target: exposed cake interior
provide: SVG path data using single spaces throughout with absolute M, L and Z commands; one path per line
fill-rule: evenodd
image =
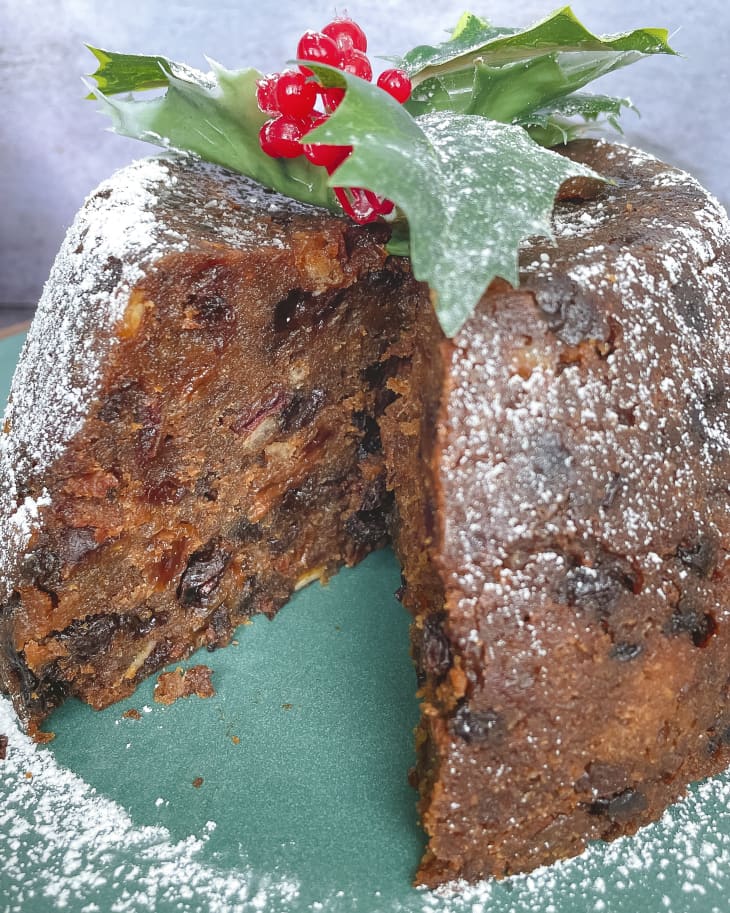
M 72 440 L 54 469 L 54 498 L 27 559 L 17 596 L 25 606 L 25 616 L 12 635 L 11 689 L 20 692 L 27 718 L 33 726 L 70 692 L 99 708 L 130 694 L 141 679 L 203 645 L 214 647 L 228 642 L 236 625 L 258 612 L 272 616 L 294 590 L 356 561 L 387 540 L 393 501 L 382 454 L 380 424 L 385 408 L 398 398 L 398 377 L 410 363 L 416 312 L 426 300 L 401 260 L 388 259 L 369 231 L 352 231 L 330 219 L 330 234 L 294 238 L 294 256 L 283 258 L 277 246 L 239 254 L 231 251 L 169 254 L 132 291 L 85 432 Z M 302 288 L 302 273 L 309 276 L 310 288 Z

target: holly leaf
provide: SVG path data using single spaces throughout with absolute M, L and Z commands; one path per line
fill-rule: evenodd
M 506 123 L 522 121 L 526 115 L 573 93 L 595 79 L 633 63 L 650 54 L 676 54 L 668 43 L 668 33 L 662 29 L 641 29 L 613 36 L 596 36 L 583 26 L 568 6 L 527 29 L 496 29 L 471 14 L 466 14 L 450 39 L 439 46 L 420 46 L 409 53 L 399 62 L 410 74 L 415 86 L 407 107 L 414 116 L 436 110 L 450 110 L 466 113 L 477 113 Z
M 326 171 L 310 164 L 303 156 L 294 160 L 271 158 L 262 151 L 258 138 L 259 130 L 267 118 L 256 103 L 256 82 L 262 75 L 254 69 L 230 70 L 211 60 L 211 73 L 206 74 L 162 57 L 138 57 L 91 49 L 101 64 L 93 77 L 98 84 L 91 94 L 100 101 L 104 112 L 110 116 L 115 132 L 173 150 L 191 152 L 207 160 L 239 172 L 292 198 L 338 211 L 338 207 L 328 187 Z M 151 88 L 166 88 L 165 93 L 154 98 L 117 97 L 122 92 L 144 91 Z
M 334 173 L 330 182 L 335 186 L 363 187 L 394 201 L 408 220 L 412 268 L 416 278 L 430 285 L 437 315 L 446 336 L 454 336 L 466 321 L 491 281 L 498 275 L 514 285 L 518 283 L 518 247 L 523 240 L 536 235 L 552 236 L 550 218 L 557 190 L 567 178 L 579 175 L 598 176 L 590 170 L 534 143 L 522 127 L 495 122 L 479 116 L 437 111 L 414 118 L 382 90 L 353 76 L 323 66 L 310 64 L 324 84 L 346 86 L 345 98 L 332 117 L 305 137 L 307 142 L 353 146 L 353 152 Z
M 416 85 L 433 76 L 439 76 L 473 65 L 479 60 L 488 65 L 498 66 L 558 52 L 630 52 L 640 55 L 661 53 L 676 54 L 668 43 L 668 33 L 666 29 L 646 28 L 611 36 L 598 36 L 588 30 L 577 18 L 570 7 L 566 6 L 557 10 L 531 27 L 524 29 L 494 28 L 486 21 L 470 13 L 465 14 L 449 40 L 437 46 L 420 46 L 407 53 L 399 63 Z
M 95 79 L 99 91 L 106 95 L 161 88 L 167 86 L 167 78 L 163 71 L 163 66 L 172 67 L 172 63 L 161 56 L 127 55 L 103 50 L 87 44 L 87 48 L 96 58 L 98 62 L 97 70 L 89 76 Z M 94 98 L 93 92 L 89 97 Z

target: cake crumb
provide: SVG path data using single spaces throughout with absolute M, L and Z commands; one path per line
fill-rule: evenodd
M 194 694 L 201 698 L 208 698 L 214 696 L 216 692 L 211 682 L 212 669 L 204 665 L 197 665 L 186 670 L 180 667 L 171 672 L 162 673 L 158 678 L 154 691 L 153 697 L 155 702 L 169 706 L 179 699 Z
M 141 719 L 141 714 L 138 709 L 131 708 L 123 712 L 122 717 L 125 719 L 130 719 L 137 720 Z
M 7 757 L 8 739 L 7 735 L 3 734 L 0 734 L 0 761 L 4 761 Z
M 203 777 L 199 776 L 192 780 L 192 786 L 197 789 L 201 787 L 203 785 L 204 781 Z

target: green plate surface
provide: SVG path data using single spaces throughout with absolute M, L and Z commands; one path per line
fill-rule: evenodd
M 153 702 L 150 680 L 130 699 L 99 714 L 72 700 L 50 719 L 57 738 L 46 747 L 34 746 L 16 730 L 7 700 L 0 700 L 0 732 L 9 736 L 8 758 L 0 764 L 0 910 L 4 913 L 127 911 L 261 911 L 265 913 L 339 912 L 458 913 L 637 913 L 725 913 L 730 907 L 730 787 L 723 777 L 704 783 L 662 820 L 636 837 L 592 848 L 582 857 L 524 877 L 436 894 L 409 886 L 425 842 L 415 815 L 415 795 L 406 778 L 414 757 L 412 731 L 418 715 L 415 678 L 408 654 L 408 617 L 392 594 L 399 583 L 399 567 L 388 549 L 337 575 L 325 588 L 315 584 L 297 594 L 272 623 L 261 617 L 237 632 L 235 645 L 213 653 L 201 652 L 183 665 L 210 665 L 217 694 L 206 701 L 194 697 L 165 708 Z M 22 339 L 0 340 L 0 390 L 4 400 Z M 139 711 L 140 719 L 122 716 L 130 708 Z

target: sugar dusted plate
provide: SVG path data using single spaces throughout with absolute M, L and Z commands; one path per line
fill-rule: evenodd
M 408 653 L 408 616 L 393 597 L 400 573 L 390 550 L 372 556 L 356 569 L 342 571 L 327 587 L 312 586 L 299 593 L 272 623 L 261 617 L 237 632 L 237 644 L 213 654 L 203 651 L 183 665 L 204 663 L 212 669 L 216 695 L 206 701 L 194 697 L 165 708 L 152 700 L 152 682 L 145 683 L 131 699 L 100 713 L 71 701 L 49 720 L 57 738 L 46 747 L 33 746 L 17 729 L 9 702 L 0 697 L 0 733 L 8 737 L 7 759 L 0 762 L 0 912 L 5 913 L 128 911 L 239 913 L 386 913 L 636 913 L 725 913 L 730 892 L 730 778 L 718 778 L 694 788 L 690 797 L 636 837 L 593 847 L 582 857 L 524 877 L 436 894 L 413 889 L 409 883 L 424 845 L 406 772 L 413 761 L 412 730 L 417 719 L 416 684 Z M 5 397 L 23 338 L 0 339 L 0 396 Z

